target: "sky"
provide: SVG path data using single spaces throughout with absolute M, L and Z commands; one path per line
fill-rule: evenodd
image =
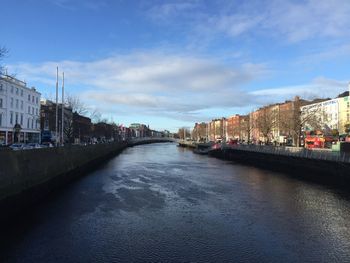
M 350 0 L 245 0 L 202 0 L 184 1 L 110 0 L 0 0 L 1 23 L 0 28 L 0 46 L 4 46 L 10 51 L 3 61 L 9 73 L 37 88 L 44 98 L 54 98 L 57 66 L 61 75 L 64 70 L 66 92 L 71 96 L 78 96 L 90 111 L 97 110 L 108 120 L 125 125 L 135 122 L 149 124 L 152 129 L 176 131 L 181 127 L 193 127 L 194 123 L 237 114 L 246 114 L 263 105 L 292 99 L 297 95 L 307 99 L 319 97 L 334 97 L 347 90 L 350 77 Z

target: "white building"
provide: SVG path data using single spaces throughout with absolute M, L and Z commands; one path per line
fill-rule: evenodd
M 34 87 L 31 88 L 27 87 L 26 83 L 8 75 L 1 75 L 0 78 L 0 144 L 11 144 L 17 142 L 22 142 L 26 143 L 31 142 L 39 142 L 40 138 L 40 93 L 36 91 Z
M 318 128 L 313 127 L 317 121 L 317 125 L 325 132 L 333 130 L 339 130 L 339 99 L 337 98 L 335 99 L 327 100 L 322 102 L 311 104 L 301 107 L 302 118 L 307 120 L 307 116 L 311 116 L 310 121 L 306 121 L 303 128 L 306 130 L 314 130 Z

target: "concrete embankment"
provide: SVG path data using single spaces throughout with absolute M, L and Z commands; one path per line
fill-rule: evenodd
M 210 156 L 222 159 L 233 161 L 240 163 L 262 168 L 281 172 L 289 174 L 293 176 L 301 177 L 311 179 L 314 181 L 320 181 L 333 182 L 338 185 L 343 184 L 350 185 L 350 163 L 317 159 L 301 158 L 302 157 L 272 154 L 259 152 L 239 150 L 232 148 L 230 149 L 218 149 L 210 152 Z
M 120 142 L 101 144 L 82 146 L 69 146 L 54 148 L 46 148 L 20 151 L 0 150 L 0 221 L 8 220 L 14 215 L 37 201 L 53 190 L 82 175 L 94 168 L 102 162 L 114 156 L 127 147 L 134 145 L 168 141 L 165 139 L 148 139 L 144 140 L 137 140 L 130 142 Z

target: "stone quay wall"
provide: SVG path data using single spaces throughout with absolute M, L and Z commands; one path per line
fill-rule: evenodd
M 142 144 L 171 141 L 169 139 L 163 138 L 145 138 L 132 140 L 128 142 L 119 142 L 89 145 L 84 146 L 76 145 L 72 145 L 61 147 L 35 149 L 29 150 L 13 151 L 8 149 L 0 150 L 0 221 L 8 220 L 17 213 L 27 208 L 46 195 L 57 188 L 63 186 L 70 181 L 96 168 L 98 164 L 114 156 L 127 147 Z
M 228 148 L 226 149 L 219 149 L 210 151 L 210 156 L 222 159 L 270 170 L 272 170 L 289 174 L 295 177 L 299 177 L 311 179 L 312 181 L 323 182 L 347 185 L 350 185 L 350 162 L 345 162 L 328 160 L 304 158 L 299 156 L 287 155 L 281 155 L 270 153 L 250 151 L 246 151 L 241 149 Z

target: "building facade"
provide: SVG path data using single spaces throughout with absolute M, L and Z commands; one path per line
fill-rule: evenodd
M 92 129 L 93 125 L 90 118 L 80 115 L 76 112 L 74 112 L 73 115 L 73 129 L 72 134 L 73 132 L 74 143 L 90 143 L 92 139 Z
M 227 140 L 249 141 L 250 137 L 249 115 L 240 115 L 236 114 L 227 118 L 226 123 L 226 127 L 225 132 L 226 130 L 226 135 L 225 135 Z
M 49 100 L 41 100 L 40 119 L 40 126 L 42 133 L 42 137 L 43 141 L 54 142 L 58 141 L 60 136 L 62 124 L 62 105 L 60 102 L 58 105 L 58 134 L 56 134 L 56 103 Z M 63 119 L 64 129 L 64 142 L 68 142 L 72 140 L 73 134 L 73 117 L 72 108 L 64 104 L 64 115 Z
M 350 123 L 350 98 L 349 96 L 345 96 L 345 97 L 338 98 L 339 108 L 339 134 L 346 134 L 346 128 L 347 124 L 349 127 Z
M 8 75 L 1 75 L 0 78 L 0 144 L 7 145 L 18 142 L 21 143 L 40 142 L 40 99 L 41 95 L 34 87 L 28 88 L 26 83 Z
M 307 105 L 301 107 L 301 118 L 306 120 L 303 125 L 303 130 L 308 131 L 319 130 L 326 134 L 331 134 L 333 130 L 339 130 L 340 127 L 339 122 L 339 98 L 335 98 L 337 99 L 332 99 L 320 102 Z
M 200 123 L 195 123 L 194 127 L 192 131 L 192 139 L 196 141 L 207 141 L 208 139 L 208 131 L 207 127 L 208 125 L 204 122 Z
M 227 119 L 225 118 L 221 118 L 219 119 L 215 119 L 210 122 L 209 123 L 209 137 L 210 141 L 223 140 L 225 139 L 226 133 L 226 123 Z
M 132 133 L 132 137 L 140 138 L 143 137 L 150 137 L 152 134 L 151 130 L 150 130 L 148 125 L 137 123 L 133 123 L 128 127 L 130 128 Z

